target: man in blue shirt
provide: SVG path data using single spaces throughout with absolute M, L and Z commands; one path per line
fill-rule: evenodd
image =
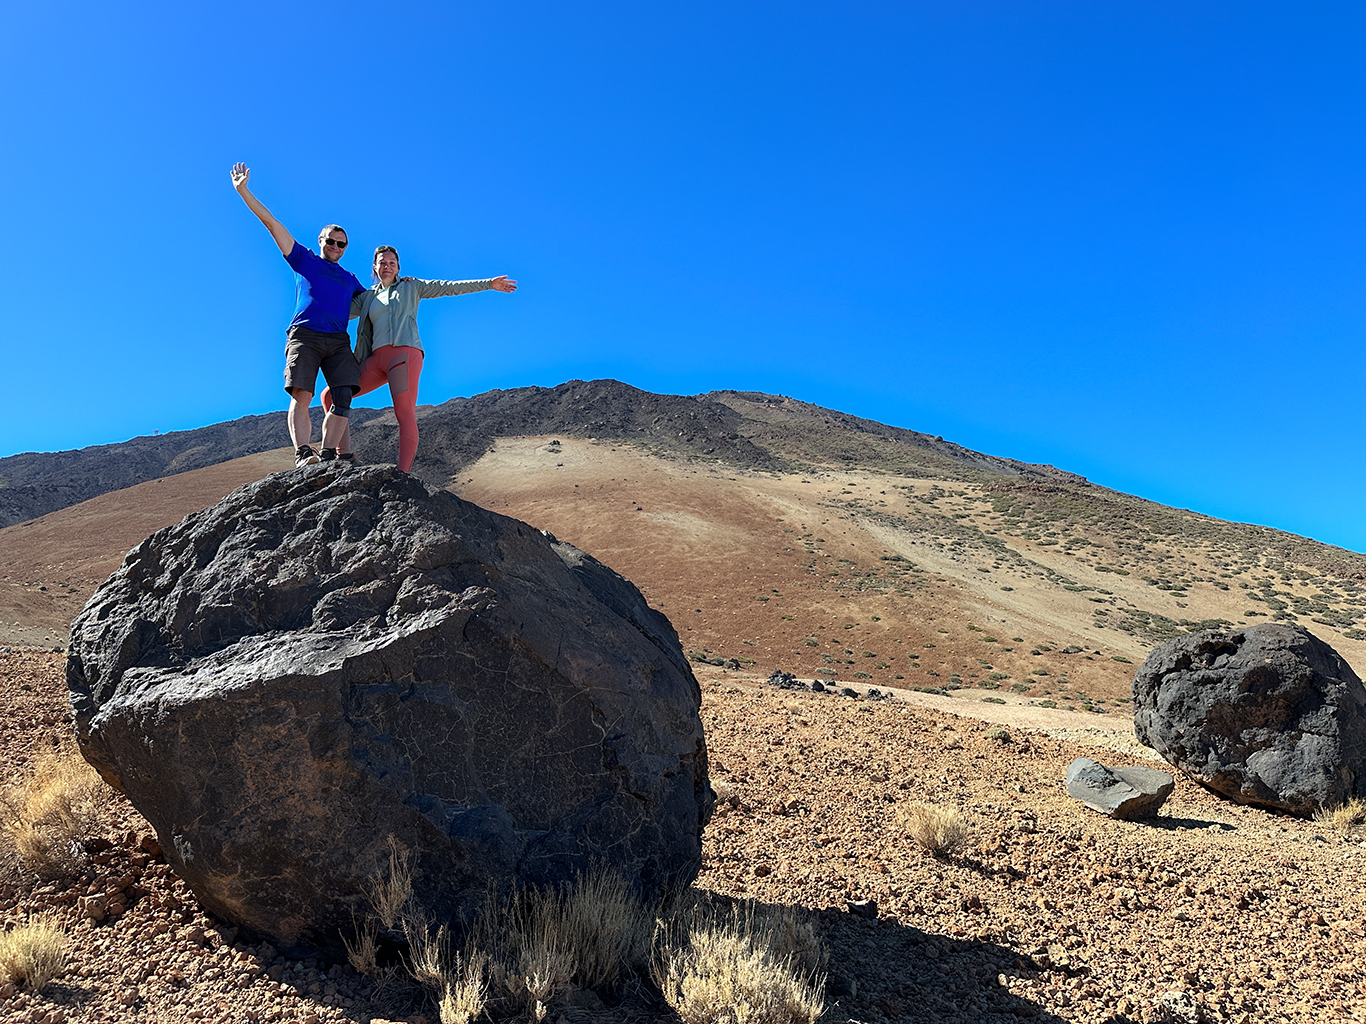
M 345 231 L 337 224 L 326 225 L 319 234 L 320 256 L 296 242 L 288 231 L 247 188 L 250 170 L 240 161 L 231 170 L 232 183 L 239 195 L 270 232 L 296 277 L 296 311 L 287 331 L 285 387 L 290 396 L 289 432 L 296 449 L 296 467 L 337 459 L 337 443 L 343 432 L 352 396 L 359 390 L 360 368 L 353 355 L 347 328 L 353 296 L 367 290 L 355 276 L 338 265 L 348 243 Z M 331 391 L 334 403 L 323 420 L 321 455 L 311 447 L 311 422 L 309 411 L 320 368 Z

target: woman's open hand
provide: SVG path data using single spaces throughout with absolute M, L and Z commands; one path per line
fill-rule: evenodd
M 508 293 L 515 292 L 518 286 L 516 280 L 511 280 L 505 275 L 492 279 L 490 286 L 493 289 Z

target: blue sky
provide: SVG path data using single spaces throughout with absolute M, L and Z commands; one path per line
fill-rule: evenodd
M 830 4 L 143 4 L 134 9 L 59 2 L 8 8 L 0 48 L 12 92 L 1 113 L 0 226 L 15 275 L 2 346 L 15 383 L 0 410 L 0 455 L 81 447 L 280 409 L 283 446 L 282 333 L 293 308 L 292 277 L 269 237 L 229 186 L 230 164 L 248 162 L 256 195 L 303 241 L 330 219 L 346 225 L 352 245 L 344 264 L 365 279 L 375 244 L 397 245 L 407 274 L 451 279 L 511 274 L 522 290 L 424 302 L 424 404 L 493 389 L 608 376 L 666 394 L 732 388 L 780 393 L 946 438 L 992 454 L 1049 463 L 1154 500 L 1366 550 L 1361 394 L 1366 368 L 1363 7 L 1355 4 L 1018 2 Z

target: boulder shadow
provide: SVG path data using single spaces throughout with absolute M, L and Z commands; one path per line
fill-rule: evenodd
M 1001 1024 L 1026 1018 L 1049 1024 L 1061 1024 L 1065 1020 L 1034 1002 L 1014 994 L 998 982 L 1000 974 L 1034 976 L 1046 970 L 1023 953 L 992 941 L 938 934 L 891 919 L 875 919 L 831 909 L 813 914 L 830 953 L 830 976 L 823 1024 L 890 1022 Z
M 1135 819 L 1134 824 L 1141 824 L 1168 831 L 1205 830 L 1216 829 L 1221 832 L 1237 831 L 1237 826 L 1228 823 L 1196 818 L 1161 816 L 1156 816 L 1151 818 Z

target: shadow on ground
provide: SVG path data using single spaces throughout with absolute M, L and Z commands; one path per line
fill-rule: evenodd
M 985 1024 L 1031 1019 L 1048 1024 L 1065 1020 L 1012 993 L 999 982 L 999 976 L 1039 972 L 1040 966 L 1017 951 L 993 942 L 939 935 L 890 920 L 874 920 L 829 909 L 816 915 L 830 952 L 831 976 L 826 998 L 830 1006 L 822 1022 L 929 1022 Z

